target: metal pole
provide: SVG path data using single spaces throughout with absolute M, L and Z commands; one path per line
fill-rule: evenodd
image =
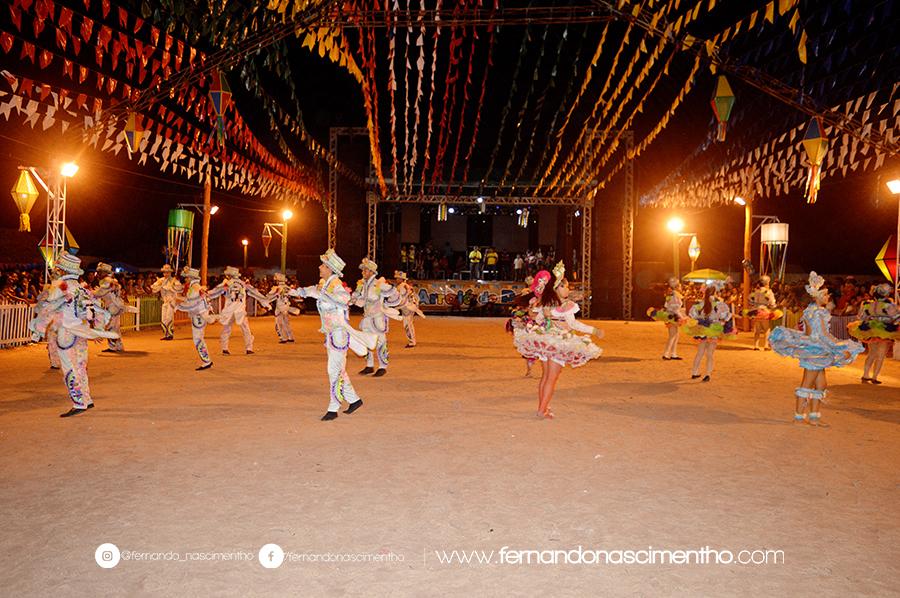
M 743 252 L 744 256 L 745 264 L 751 263 L 752 252 L 751 249 L 752 227 L 752 203 L 748 200 L 745 206 L 744 248 Z M 749 297 L 751 288 L 750 273 L 745 267 L 743 271 L 742 313 L 746 313 L 749 308 Z M 750 319 L 745 315 L 742 319 L 743 330 L 750 331 Z
M 288 238 L 288 224 L 287 220 L 284 220 L 282 228 L 281 260 L 281 272 L 286 275 L 287 240 Z
M 247 244 L 243 244 L 243 268 L 246 272 L 247 269 L 248 255 L 248 246 Z
M 209 173 L 208 172 L 204 186 L 203 205 L 203 216 L 201 246 L 201 265 L 200 270 L 201 282 L 202 286 L 207 284 L 208 254 L 208 247 L 211 212 L 211 182 Z
M 679 251 L 680 237 L 678 233 L 673 234 L 673 267 L 674 277 L 680 281 L 680 274 Z

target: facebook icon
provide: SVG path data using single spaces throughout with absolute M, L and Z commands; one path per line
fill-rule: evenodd
M 284 552 L 279 545 L 270 543 L 265 545 L 259 550 L 258 559 L 261 565 L 265 568 L 273 569 L 280 567 L 284 560 Z

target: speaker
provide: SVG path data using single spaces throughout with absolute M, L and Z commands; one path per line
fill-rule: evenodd
M 750 260 L 744 259 L 742 263 L 743 268 L 748 272 L 751 277 L 756 276 L 757 272 L 756 268 Z

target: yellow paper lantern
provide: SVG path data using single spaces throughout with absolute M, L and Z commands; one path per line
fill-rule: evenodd
M 11 189 L 11 194 L 16 205 L 20 213 L 19 232 L 31 232 L 29 214 L 39 194 L 38 190 L 28 170 L 20 170 L 20 174 L 15 186 Z

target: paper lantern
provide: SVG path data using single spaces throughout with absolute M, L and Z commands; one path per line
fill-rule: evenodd
M 437 222 L 443 222 L 447 221 L 448 217 L 448 209 L 447 205 L 442 203 L 443 204 L 439 204 L 437 214 Z
M 734 94 L 725 76 L 719 76 L 711 103 L 718 125 L 717 137 L 718 141 L 725 141 L 727 122 L 729 119 L 735 100 Z
M 269 226 L 265 224 L 262 235 L 262 240 L 264 248 L 265 253 L 265 257 L 268 258 L 268 249 L 270 244 L 273 237 L 272 233 Z
M 16 183 L 11 190 L 11 194 L 20 214 L 18 231 L 23 232 L 30 232 L 30 218 L 29 214 L 39 194 L 39 193 L 29 171 L 25 170 L 20 170 L 20 174 Z
M 895 239 L 892 235 L 888 239 L 877 255 L 875 261 L 879 269 L 892 284 L 895 284 L 897 275 L 896 268 L 896 256 L 897 248 Z
M 182 209 L 174 209 L 169 211 L 168 215 L 167 238 L 167 263 L 170 263 L 177 272 L 181 261 L 183 258 L 187 264 L 187 257 L 190 253 L 192 242 L 192 236 L 194 217 L 193 211 Z
M 823 123 L 821 117 L 812 117 L 802 142 L 809 162 L 809 171 L 806 190 L 808 204 L 815 204 L 821 181 L 822 164 L 827 153 L 829 140 L 825 136 Z
M 761 261 L 763 273 L 769 272 L 778 280 L 783 281 L 786 262 L 786 252 L 789 240 L 789 225 L 785 223 L 765 223 L 760 227 L 761 237 Z
M 232 93 L 225 74 L 220 71 L 216 71 L 212 77 L 212 81 L 210 85 L 209 96 L 216 114 L 216 127 L 215 132 L 218 144 L 223 144 L 225 139 L 224 112 L 230 104 Z
M 141 127 L 140 120 L 137 114 L 133 112 L 130 112 L 125 127 L 125 135 L 129 150 L 133 153 L 137 151 L 140 145 L 144 131 L 145 130 Z

